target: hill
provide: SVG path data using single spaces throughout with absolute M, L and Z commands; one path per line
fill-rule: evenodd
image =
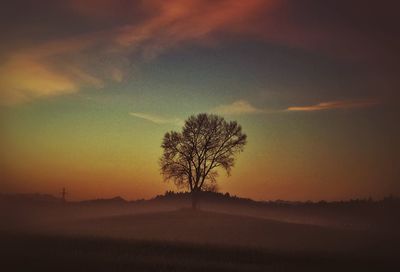
M 80 220 L 76 221 L 69 225 L 65 225 L 60 229 L 70 234 L 82 234 L 92 236 L 108 237 L 122 239 L 136 239 L 182 242 L 201 244 L 207 244 L 260 247 L 276 250 L 313 251 L 349 251 L 353 253 L 360 253 L 365 249 L 370 249 L 377 245 L 381 248 L 389 243 L 387 238 L 365 231 L 346 230 L 310 225 L 289 223 L 273 220 L 247 216 L 205 211 L 195 211 L 188 209 L 175 211 L 146 213 L 133 215 L 111 216 Z
M 0 198 L 0 260 L 6 271 L 161 271 L 359 271 L 392 271 L 400 251 L 400 241 L 398 230 L 393 227 L 389 232 L 382 228 L 342 227 L 343 222 L 358 222 L 361 217 L 365 221 L 399 216 L 392 209 L 397 204 L 384 205 L 374 202 L 344 203 L 340 207 L 330 204 L 290 203 L 264 203 L 217 194 L 210 194 L 202 199 L 201 210 L 195 211 L 185 208 L 191 205 L 187 194 L 160 196 L 150 200 L 128 201 L 118 198 L 78 202 L 47 201 L 47 197 L 32 198 L 10 197 Z M 377 225 L 382 226 L 382 222 L 378 221 Z
M 218 212 L 277 220 L 287 222 L 331 227 L 345 229 L 370 230 L 397 233 L 400 226 L 400 198 L 390 197 L 377 201 L 369 199 L 358 199 L 346 201 L 328 202 L 324 201 L 314 202 L 294 202 L 278 200 L 274 201 L 256 201 L 227 194 L 209 192 L 202 192 L 199 206 L 201 210 Z M 0 194 L 0 217 L 5 219 L 0 225 L 15 223 L 20 225 L 21 221 L 27 225 L 36 224 L 46 224 L 50 221 L 58 221 L 75 219 L 94 218 L 101 216 L 107 216 L 133 214 L 176 210 L 190 207 L 190 193 L 181 193 L 167 192 L 163 195 L 147 200 L 128 201 L 120 197 L 116 197 L 108 199 L 98 199 L 73 202 L 64 202 L 59 198 L 47 195 L 35 194 L 30 195 L 22 194 L 10 195 Z

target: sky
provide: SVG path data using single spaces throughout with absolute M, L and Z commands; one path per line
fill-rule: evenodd
M 144 1 L 114 0 L 14 0 L 0 3 L 0 193 L 46 193 L 56 195 L 66 186 L 70 199 L 105 198 L 119 196 L 129 199 L 149 198 L 175 188 L 172 184 L 164 182 L 160 173 L 158 161 L 162 153 L 161 144 L 164 133 L 173 130 L 180 130 L 185 119 L 191 115 L 203 112 L 218 114 L 229 120 L 237 120 L 249 138 L 243 153 L 239 154 L 231 176 L 221 174 L 218 181 L 220 191 L 258 200 L 339 200 L 362 197 L 380 198 L 400 194 L 399 62 L 400 36 L 398 25 L 398 1 L 241 0 L 148 0 Z

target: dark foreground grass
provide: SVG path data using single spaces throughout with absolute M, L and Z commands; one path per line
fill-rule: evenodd
M 32 234 L 18 234 L 2 233 L 0 237 L 0 271 L 399 271 L 395 259 L 376 258 L 335 254 L 331 253 L 293 252 L 274 252 L 262 249 L 238 247 L 204 245 L 153 241 L 116 240 L 112 239 L 98 238 L 36 235 Z

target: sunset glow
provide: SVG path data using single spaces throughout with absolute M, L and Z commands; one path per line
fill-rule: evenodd
M 381 198 L 391 194 L 400 195 L 400 150 L 398 52 L 399 41 L 396 10 L 379 3 L 322 1 L 253 0 L 249 1 L 221 0 L 78 1 L 74 0 L 51 1 L 17 0 L 2 5 L 0 13 L 1 42 L 0 51 L 0 193 L 45 193 L 57 195 L 63 187 L 67 188 L 70 198 L 76 200 L 119 196 L 129 199 L 150 198 L 176 188 L 171 184 L 163 182 L 158 161 L 162 153 L 160 145 L 165 132 L 180 131 L 185 119 L 194 114 L 204 112 L 218 114 L 229 120 L 237 120 L 248 137 L 246 149 L 238 157 L 230 177 L 220 173 L 219 191 L 260 200 L 278 199 L 297 200 L 337 200 L 361 197 Z

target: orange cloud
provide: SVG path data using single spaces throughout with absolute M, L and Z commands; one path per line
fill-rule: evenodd
M 78 92 L 82 86 L 91 86 L 95 88 L 102 88 L 104 85 L 104 80 L 93 74 L 93 69 L 86 68 L 93 64 L 97 69 L 99 65 L 94 65 L 89 58 L 81 57 L 85 55 L 84 51 L 97 45 L 104 39 L 106 33 L 92 33 L 72 38 L 52 40 L 25 49 L 9 53 L 4 63 L 0 65 L 0 95 L 2 104 L 11 105 L 42 97 L 74 93 Z M 107 70 L 116 69 L 112 63 L 106 63 Z M 119 80 L 122 76 L 114 73 L 110 77 Z
M 23 50 L 10 53 L 5 63 L 0 66 L 2 73 L 0 77 L 1 94 L 3 102 L 10 103 L 46 96 L 77 92 L 84 84 L 98 88 L 104 87 L 105 80 L 122 81 L 125 73 L 118 60 L 122 56 L 128 53 L 140 54 L 150 59 L 155 57 L 167 49 L 189 42 L 203 42 L 211 39 L 211 34 L 234 27 L 243 20 L 247 20 L 256 10 L 274 1 L 253 0 L 249 1 L 220 1 L 206 2 L 198 0 L 190 1 L 177 0 L 169 1 L 152 0 L 146 2 L 141 8 L 154 11 L 140 22 L 125 26 L 121 26 L 68 38 L 51 40 Z M 101 0 L 103 1 L 70 1 L 73 9 L 86 16 L 101 17 L 106 16 L 109 11 L 121 12 L 115 1 Z M 108 62 L 100 62 L 98 58 L 106 58 Z M 90 55 L 94 47 L 96 52 Z
M 124 27 L 117 37 L 117 43 L 123 46 L 129 46 L 136 47 L 143 44 L 143 54 L 149 57 L 153 57 L 168 48 L 173 47 L 186 42 L 195 42 L 206 43 L 216 38 L 211 36 L 220 31 L 229 31 L 238 27 L 239 24 L 250 19 L 257 10 L 262 9 L 273 8 L 276 1 L 265 1 L 261 0 L 243 1 L 216 1 L 210 2 L 198 0 L 190 1 L 174 0 L 176 1 L 149 1 L 153 6 L 157 6 L 158 14 L 140 24 Z
M 219 105 L 210 111 L 218 114 L 229 115 L 254 114 L 259 113 L 265 113 L 266 111 L 262 109 L 257 108 L 245 100 L 237 100 L 230 104 Z
M 78 90 L 78 86 L 68 77 L 53 71 L 41 63 L 29 58 L 14 58 L 0 68 L 0 91 L 1 103 L 10 105 L 29 100 L 33 98 L 62 94 L 74 93 Z
M 31 98 L 79 91 L 84 84 L 100 89 L 110 80 L 120 83 L 128 72 L 120 59 L 129 54 L 130 62 L 133 56 L 143 56 L 151 60 L 167 50 L 191 43 L 206 45 L 215 44 L 223 40 L 221 32 L 286 45 L 328 52 L 345 52 L 351 46 L 359 45 L 351 30 L 329 26 L 310 25 L 304 22 L 303 17 L 309 18 L 303 12 L 301 19 L 296 19 L 299 14 L 292 14 L 300 6 L 296 2 L 277 0 L 217 0 L 213 1 L 197 0 L 151 0 L 140 2 L 133 1 L 91 0 L 86 1 L 74 0 L 64 0 L 75 15 L 111 23 L 100 31 L 87 30 L 86 33 L 62 39 L 52 39 L 16 52 L 10 52 L 0 68 L 3 73 L 0 77 L 1 96 L 5 99 L 18 100 L 18 97 Z M 358 46 L 356 51 L 370 50 L 368 46 Z M 36 67 L 29 76 L 26 67 Z M 317 109 L 332 106 L 316 105 Z M 346 46 L 339 43 L 346 39 Z M 296 9 L 290 9 L 293 5 Z
M 375 100 L 354 100 L 352 101 L 339 101 L 323 102 L 315 105 L 305 106 L 295 106 L 289 107 L 285 110 L 288 111 L 307 111 L 305 112 L 326 110 L 341 109 L 362 108 L 374 106 L 378 104 L 379 104 L 379 102 Z

